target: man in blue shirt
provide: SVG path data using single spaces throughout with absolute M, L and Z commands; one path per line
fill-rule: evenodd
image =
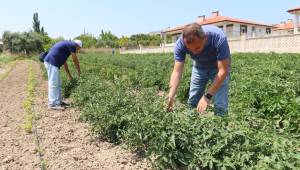
M 72 58 L 78 74 L 78 78 L 80 75 L 80 68 L 78 58 L 76 54 L 82 47 L 82 42 L 79 40 L 76 40 L 72 41 L 61 41 L 55 44 L 49 51 L 47 55 L 44 60 L 44 64 L 47 71 L 48 77 L 48 89 L 49 109 L 60 110 L 64 110 L 66 104 L 62 101 L 61 90 L 61 83 L 59 71 L 60 68 L 63 64 L 69 80 L 71 80 L 72 76 L 68 68 L 67 60 L 70 55 L 72 55 Z
M 193 61 L 193 65 L 188 103 L 192 108 L 197 108 L 197 112 L 203 113 L 207 108 L 209 104 L 213 101 L 215 115 L 224 116 L 228 111 L 228 89 L 229 83 L 230 61 L 231 59 L 230 52 L 226 36 L 222 30 L 215 26 L 210 25 L 204 26 L 203 27 L 196 23 L 187 25 L 183 30 L 183 33 L 176 43 L 174 51 L 175 65 L 171 77 L 170 82 L 169 99 L 168 97 L 167 112 L 172 110 L 176 93 L 178 87 L 182 76 L 186 54 L 190 55 Z M 207 84 L 210 79 L 213 82 L 206 92 L 204 92 Z

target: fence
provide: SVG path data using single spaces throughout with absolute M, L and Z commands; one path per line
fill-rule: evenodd
M 271 35 L 263 37 L 253 38 L 248 38 L 245 36 L 241 36 L 240 38 L 236 39 L 229 39 L 228 41 L 230 48 L 231 52 L 266 52 L 289 53 L 300 53 L 300 34 L 291 34 L 289 35 Z M 176 44 L 172 43 L 174 44 L 169 44 L 163 45 L 160 47 L 152 48 L 148 48 L 140 46 L 141 47 L 138 49 L 126 50 L 121 50 L 120 53 L 123 54 L 133 53 L 137 54 L 150 53 L 164 53 L 173 52 L 174 46 Z

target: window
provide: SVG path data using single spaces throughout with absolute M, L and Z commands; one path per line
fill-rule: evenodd
M 240 33 L 242 34 L 243 33 L 247 33 L 247 25 L 240 25 Z
M 227 37 L 233 37 L 234 35 L 234 28 L 233 30 L 234 26 L 233 28 L 234 25 L 233 24 L 230 24 L 226 25 L 226 31 Z
M 271 34 L 271 28 L 266 28 L 266 34 Z

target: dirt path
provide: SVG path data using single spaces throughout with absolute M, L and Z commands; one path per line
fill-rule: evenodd
M 26 169 L 30 170 L 35 169 L 39 169 L 39 160 L 37 155 L 35 151 L 35 139 L 33 134 L 27 134 L 22 127 L 24 125 L 25 117 L 25 113 L 23 107 L 23 102 L 26 96 L 26 85 L 27 81 L 30 62 L 26 61 L 18 61 L 16 66 L 11 72 L 8 77 L 0 82 L 0 169 Z
M 151 169 L 149 164 L 146 160 L 141 160 L 134 154 L 126 150 L 107 142 L 95 141 L 88 135 L 88 125 L 78 120 L 79 116 L 79 112 L 74 109 L 68 109 L 62 112 L 58 111 L 49 111 L 47 108 L 47 82 L 42 79 L 41 72 L 38 63 L 32 63 L 33 69 L 36 75 L 37 85 L 36 89 L 35 110 L 40 116 L 36 123 L 37 134 L 40 142 L 40 150 L 43 154 L 44 162 L 46 169 L 70 169 L 74 170 L 93 169 L 110 169 L 114 170 L 119 169 Z M 25 97 L 25 90 L 28 71 L 28 61 L 17 62 L 16 67 L 7 78 L 0 83 L 0 106 L 1 110 L 0 119 L 0 130 L 1 134 L 0 141 L 0 169 L 40 169 L 39 164 L 40 163 L 38 155 L 35 151 L 36 146 L 34 142 L 35 136 L 31 134 L 27 134 L 20 126 L 24 120 L 24 112 L 22 108 L 22 102 Z

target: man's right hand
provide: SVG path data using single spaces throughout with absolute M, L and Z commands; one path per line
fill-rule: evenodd
M 165 111 L 169 112 L 173 111 L 173 107 L 175 99 L 173 98 L 168 98 L 167 106 L 167 110 Z
M 167 106 L 167 112 L 171 112 L 173 109 L 173 107 L 175 99 L 176 92 L 180 82 L 180 80 L 182 76 L 184 66 L 184 62 L 175 61 L 174 67 L 172 72 L 170 81 L 169 86 L 170 87 L 169 92 Z

